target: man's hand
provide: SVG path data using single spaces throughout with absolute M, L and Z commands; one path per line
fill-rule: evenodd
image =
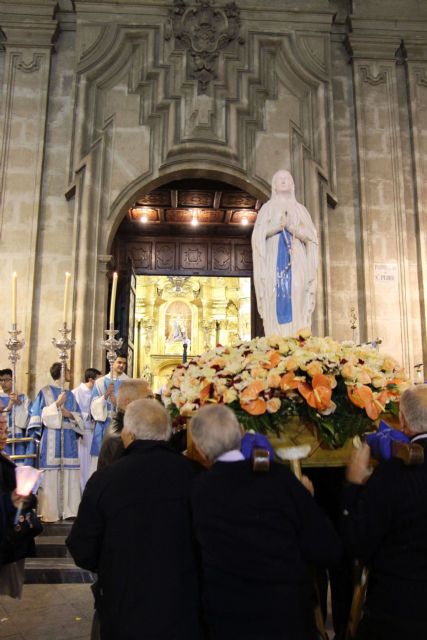
M 303 475 L 302 474 L 301 480 L 300 480 L 303 486 L 308 490 L 310 494 L 314 497 L 314 488 L 313 484 L 309 478 L 307 476 Z
M 67 409 L 63 407 L 61 409 L 62 415 L 64 418 L 73 419 L 74 417 L 72 412 Z
M 114 396 L 114 384 L 112 383 L 110 383 L 107 388 L 107 390 L 105 394 L 104 393 L 104 398 L 106 401 L 110 398 L 111 400 L 111 396 Z M 114 403 L 115 405 L 115 402 Z
M 366 483 L 372 473 L 373 469 L 370 465 L 370 459 L 371 451 L 369 446 L 364 442 L 359 448 L 354 450 L 352 454 L 346 470 L 346 477 L 347 481 L 353 484 L 362 485 Z
M 11 494 L 11 499 L 13 506 L 17 509 L 21 509 L 24 505 L 25 499 L 26 498 L 17 494 L 16 490 L 14 490 Z
M 61 408 L 64 404 L 66 400 L 66 392 L 64 391 L 62 391 L 60 395 L 58 397 L 56 401 L 56 404 L 58 408 Z
M 9 396 L 9 402 L 7 407 L 7 411 L 9 411 L 11 410 L 13 406 L 17 406 L 21 404 L 21 401 L 20 401 L 17 393 L 15 392 L 11 392 Z

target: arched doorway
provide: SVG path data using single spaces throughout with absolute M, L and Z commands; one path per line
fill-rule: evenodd
M 184 350 L 194 356 L 218 342 L 230 344 L 240 339 L 262 334 L 262 324 L 257 313 L 252 282 L 252 266 L 251 235 L 256 216 L 262 202 L 258 195 L 221 180 L 198 177 L 170 181 L 137 197 L 118 227 L 111 249 L 113 269 L 119 272 L 120 287 L 116 312 L 116 324 L 128 350 L 130 372 L 137 376 L 152 377 L 156 386 L 169 366 L 182 360 Z M 173 337 L 173 322 L 179 329 Z M 182 313 L 177 311 L 180 304 Z

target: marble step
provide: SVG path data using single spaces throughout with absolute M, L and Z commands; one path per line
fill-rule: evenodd
M 55 523 L 43 523 L 43 531 L 38 538 L 46 536 L 62 536 L 67 537 L 71 529 L 73 523 L 69 521 L 62 521 Z
M 51 558 L 40 557 L 36 558 L 27 558 L 25 564 L 25 584 L 49 584 L 72 583 L 92 583 L 95 579 L 95 575 L 88 571 L 78 568 L 70 557 L 59 557 Z
M 65 544 L 66 536 L 60 535 L 61 536 L 47 535 L 40 535 L 35 539 L 37 558 L 49 558 L 70 557 L 70 554 Z
M 25 584 L 49 584 L 72 583 L 92 583 L 95 578 L 91 572 L 78 568 L 71 557 L 65 543 L 65 541 L 71 529 L 72 522 L 66 521 L 55 523 L 47 523 L 43 525 L 43 532 L 35 538 L 36 550 L 37 557 L 33 558 L 27 558 L 25 565 Z

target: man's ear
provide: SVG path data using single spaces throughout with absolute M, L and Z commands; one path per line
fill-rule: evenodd
M 402 411 L 400 411 L 399 414 L 399 420 L 401 428 L 403 433 L 409 437 L 412 437 L 414 434 L 412 430 L 410 428 Z
M 193 439 L 192 444 L 195 449 L 197 453 L 200 457 L 204 464 L 211 466 L 211 462 L 206 454 L 203 450 L 203 449 L 199 447 L 195 441 Z

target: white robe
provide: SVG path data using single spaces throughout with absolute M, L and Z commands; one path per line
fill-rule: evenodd
M 88 387 L 86 383 L 82 382 L 78 387 L 72 390 L 81 411 L 84 427 L 84 433 L 82 438 L 78 441 L 80 465 L 80 488 L 82 494 L 86 484 L 90 476 L 91 458 L 90 451 L 93 437 L 94 423 L 90 412 L 90 408 L 92 389 Z
M 259 210 L 252 237 L 254 280 L 258 311 L 263 321 L 265 335 L 293 336 L 302 328 L 311 328 L 311 318 L 315 303 L 317 268 L 317 233 L 307 209 L 297 202 L 292 192 L 291 198 L 276 194 Z M 292 285 L 291 291 L 292 305 L 292 322 L 279 324 L 276 309 L 276 274 L 279 240 L 285 218 L 288 230 L 294 231 L 291 253 Z
M 78 405 L 72 393 L 67 391 L 65 406 L 72 414 L 72 419 L 63 418 L 61 410 L 56 406 L 56 400 L 62 391 L 56 383 L 44 387 L 39 393 L 32 406 L 32 415 L 28 428 L 29 433 L 41 435 L 41 444 L 40 467 L 43 471 L 41 486 L 38 494 L 40 515 L 45 522 L 54 522 L 63 518 L 76 517 L 80 501 L 79 464 L 76 434 L 83 435 L 84 431 L 83 422 Z M 63 465 L 61 470 L 61 460 L 59 452 L 60 433 L 62 428 L 64 436 Z M 61 473 L 63 481 L 63 502 L 61 503 Z

